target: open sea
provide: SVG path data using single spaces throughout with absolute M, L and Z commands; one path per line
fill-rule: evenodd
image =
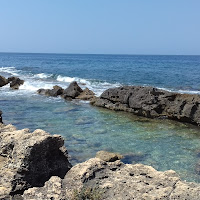
M 156 169 L 161 171 L 173 169 L 180 175 L 183 180 L 198 182 L 200 183 L 200 174 L 196 173 L 197 164 L 200 160 L 200 127 L 169 120 L 148 119 L 123 112 L 117 112 L 91 106 L 88 102 L 80 101 L 66 101 L 60 98 L 47 97 L 38 95 L 36 91 L 41 88 L 52 88 L 55 84 L 66 88 L 72 81 L 76 80 L 83 89 L 87 87 L 92 90 L 99 96 L 102 92 L 108 88 L 124 85 L 134 85 L 153 86 L 171 91 L 183 93 L 200 94 L 200 56 L 168 56 L 124 55 L 92 55 L 70 54 L 34 54 L 12 53 L 0 53 L 0 74 L 6 77 L 13 76 L 17 76 L 25 80 L 24 85 L 18 90 L 10 90 L 8 86 L 0 88 L 0 108 L 3 112 L 3 119 L 6 124 L 10 123 L 14 125 L 19 129 L 28 128 L 32 131 L 39 128 L 44 130 L 52 134 L 61 134 L 65 139 L 65 143 L 69 153 L 71 163 L 74 164 L 84 161 L 95 156 L 96 152 L 100 150 L 105 150 L 113 152 L 119 152 L 125 156 L 124 163 L 141 163 L 153 166 Z

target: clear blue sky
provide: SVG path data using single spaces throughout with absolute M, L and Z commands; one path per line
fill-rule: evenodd
M 104 0 L 0 0 L 0 52 L 29 52 L 82 53 L 129 54 L 195 54 L 200 55 L 200 0 Z

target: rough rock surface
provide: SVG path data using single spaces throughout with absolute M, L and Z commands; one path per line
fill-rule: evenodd
M 75 80 L 74 82 L 70 83 L 70 85 L 63 91 L 63 95 L 62 96 L 64 99 L 71 98 L 73 99 L 80 95 L 80 93 L 84 92 L 83 91 L 79 86 Z
M 94 98 L 95 95 L 93 91 L 92 91 L 87 88 L 82 91 L 84 92 L 81 92 L 79 96 L 76 97 L 76 99 L 87 100 L 92 100 L 90 99 Z
M 46 181 L 52 176 L 58 176 L 63 178 L 66 173 L 71 167 L 71 165 L 68 160 L 68 156 L 67 151 L 64 146 L 64 141 L 62 137 L 57 135 L 51 135 L 42 130 L 36 130 L 31 134 L 28 129 L 18 130 L 12 125 L 7 125 L 0 124 L 0 156 L 4 159 L 3 164 L 1 161 L 0 170 L 0 199 L 6 198 L 10 195 L 22 194 L 24 190 L 35 186 L 39 187 L 43 186 Z
M 19 86 L 24 84 L 24 80 L 19 79 L 21 78 L 15 77 L 10 77 L 9 76 L 8 81 L 10 84 L 10 88 L 15 89 L 19 89 Z
M 52 89 L 40 89 L 36 92 L 39 94 L 43 95 L 56 97 L 63 94 L 63 90 L 65 90 L 61 87 L 56 85 L 52 87 L 54 88 Z
M 92 104 L 96 106 L 103 107 L 114 110 L 118 111 L 118 110 L 130 112 L 134 114 L 151 118 L 160 117 L 178 120 L 179 121 L 191 123 L 196 125 L 200 125 L 200 96 L 198 95 L 186 94 L 182 94 L 170 92 L 151 87 L 131 86 L 125 86 L 121 87 L 109 89 L 103 92 L 100 98 L 96 98 L 91 101 Z
M 102 197 L 101 199 L 105 199 L 110 200 L 110 199 L 121 200 L 121 199 L 128 200 L 132 199 L 139 200 L 170 200 L 174 199 L 181 200 L 200 200 L 200 185 L 198 184 L 181 181 L 177 174 L 171 170 L 163 172 L 160 172 L 149 166 L 138 164 L 133 165 L 129 164 L 125 164 L 119 161 L 111 162 L 106 162 L 98 158 L 94 158 L 72 167 L 68 172 L 63 180 L 57 177 L 53 177 L 45 183 L 45 186 L 41 188 L 32 188 L 25 191 L 23 196 L 26 200 L 34 198 L 36 200 L 42 199 L 51 200 L 51 199 L 64 200 L 73 199 L 74 190 L 81 190 L 81 188 L 97 188 Z
M 8 85 L 8 80 L 3 76 L 0 76 L 0 87 L 5 86 L 7 83 Z

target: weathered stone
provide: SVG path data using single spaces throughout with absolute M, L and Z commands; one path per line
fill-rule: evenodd
M 65 200 L 64 193 L 62 190 L 62 180 L 61 178 L 56 176 L 52 176 L 45 184 L 44 187 L 39 188 L 37 187 L 31 188 L 25 191 L 23 195 L 23 199 L 26 200 Z
M 10 195 L 22 194 L 25 189 L 36 186 L 41 187 L 52 176 L 58 176 L 63 178 L 66 173 L 71 167 L 71 165 L 68 160 L 68 156 L 67 151 L 64 146 L 64 141 L 62 137 L 57 135 L 51 135 L 41 130 L 36 130 L 31 134 L 28 129 L 17 130 L 11 125 L 6 126 L 2 124 L 0 127 L 0 156 L 7 158 L 3 164 L 0 169 L 0 198 Z
M 109 162 L 113 162 L 117 160 L 119 160 L 123 158 L 123 156 L 118 153 L 113 153 L 105 151 L 98 151 L 96 154 L 96 158 L 98 158 L 104 161 Z
M 0 77 L 0 87 L 4 86 L 9 83 L 8 82 L 8 81 L 5 77 L 1 76 Z
M 83 91 L 79 86 L 75 80 L 74 82 L 70 83 L 70 84 L 63 92 L 62 98 L 63 97 L 65 99 L 69 98 L 69 97 L 73 99 L 80 95 L 80 93 L 84 92 Z
M 15 89 L 19 89 L 19 86 L 24 84 L 24 80 L 19 79 L 21 78 L 15 77 L 10 77 L 9 76 L 8 81 L 10 84 L 10 88 Z
M 59 86 L 55 85 L 54 87 L 53 85 L 53 89 L 41 89 L 37 90 L 37 93 L 43 95 L 56 97 L 60 95 L 62 95 L 63 91 L 63 88 Z
M 164 200 L 168 199 L 181 200 L 185 199 L 188 200 L 196 200 L 200 199 L 200 184 L 188 183 L 180 180 L 179 176 L 172 170 L 161 172 L 157 171 L 152 167 L 141 164 L 125 164 L 119 161 L 111 162 L 106 162 L 98 158 L 94 158 L 76 165 L 69 170 L 63 180 L 57 177 L 52 178 L 46 182 L 44 187 L 40 188 L 32 188 L 25 191 L 23 197 L 28 200 L 34 197 L 37 200 L 42 199 L 53 199 L 64 200 L 73 199 L 75 191 L 80 191 L 84 188 L 96 188 L 96 191 L 101 195 L 100 199 L 111 200 L 109 199 L 122 200 L 120 199 L 128 200 L 133 199 L 138 200 L 157 199 Z
M 85 100 L 90 100 L 95 97 L 93 96 L 95 95 L 93 91 L 92 91 L 87 88 L 82 91 L 84 92 L 81 92 L 79 96 L 75 97 L 78 99 Z
M 137 115 L 144 116 L 150 118 L 163 117 L 193 124 L 200 125 L 200 95 L 184 94 L 180 94 L 166 91 L 151 87 L 131 86 L 125 86 L 121 87 L 109 89 L 102 93 L 102 95 L 98 98 L 92 99 L 91 104 L 102 107 L 118 111 L 118 110 L 125 111 L 133 113 Z

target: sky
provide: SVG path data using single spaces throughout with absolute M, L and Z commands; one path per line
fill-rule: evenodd
M 112 54 L 137 54 L 182 55 L 200 55 L 200 0 L 104 0 L 0 0 L 0 52 L 19 52 L 42 53 L 57 53 Z

